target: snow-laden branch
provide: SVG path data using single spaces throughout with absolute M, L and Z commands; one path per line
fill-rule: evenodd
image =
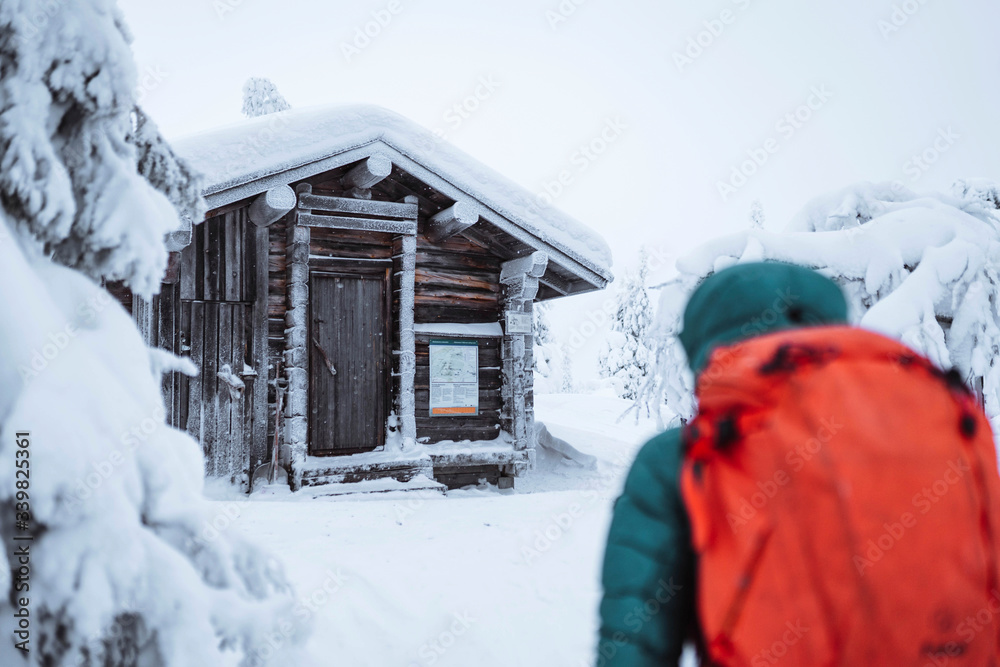
M 711 241 L 677 262 L 680 278 L 662 289 L 656 337 L 658 342 L 657 363 L 662 382 L 657 400 L 664 398 L 680 414 L 689 416 L 695 407 L 691 401 L 692 382 L 684 354 L 676 339 L 686 298 L 706 276 L 735 264 L 756 261 L 783 261 L 810 267 L 834 279 L 844 289 L 855 323 L 900 339 L 945 367 L 955 366 L 970 381 L 981 377 L 986 408 L 996 426 L 1000 420 L 1000 374 L 995 361 L 1000 353 L 1000 320 L 997 309 L 1000 290 L 996 267 L 1000 266 L 1000 217 L 996 211 L 997 187 L 982 181 L 959 181 L 951 195 L 920 196 L 892 184 L 864 184 L 813 200 L 781 234 L 752 229 Z

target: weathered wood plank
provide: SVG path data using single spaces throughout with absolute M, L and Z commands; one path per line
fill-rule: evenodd
M 418 303 L 416 312 L 421 322 L 451 322 L 484 323 L 497 322 L 499 317 L 497 307 L 493 304 L 482 304 L 478 305 L 467 302 L 459 302 L 459 305 L 428 305 L 424 303 Z
M 421 268 L 417 268 L 415 276 L 417 289 L 422 291 L 439 287 L 453 287 L 461 289 L 478 290 L 499 294 L 500 286 L 496 281 L 491 281 L 488 276 L 483 275 L 475 277 L 465 273 Z
M 190 303 L 191 330 L 190 341 L 192 362 L 198 366 L 200 372 L 195 376 L 190 378 L 188 395 L 187 432 L 204 446 L 205 438 L 204 401 L 205 374 L 204 351 L 205 346 L 204 303 L 199 301 Z
M 190 300 L 196 298 L 195 287 L 195 279 L 198 266 L 197 245 L 194 241 L 194 237 L 198 234 L 199 228 L 195 227 L 192 231 L 192 242 L 183 248 L 181 254 L 180 298 Z
M 176 322 L 176 302 L 175 297 L 177 290 L 175 285 L 164 285 L 159 296 L 157 313 L 158 323 L 157 329 L 158 337 L 156 344 L 158 348 L 177 354 L 178 348 Z M 177 372 L 167 372 L 161 379 L 161 385 L 166 413 L 165 421 L 172 425 L 176 425 L 175 401 L 177 376 Z
M 223 220 L 221 242 L 223 246 L 224 264 L 224 274 L 222 278 L 222 299 L 226 301 L 238 301 L 242 298 L 240 288 L 241 282 L 241 264 L 239 256 L 240 250 L 239 237 L 237 233 L 237 218 L 238 210 L 225 215 Z
M 196 297 L 196 291 L 195 284 L 197 264 L 197 249 L 196 244 L 193 240 L 192 243 L 187 246 L 180 251 L 181 258 L 180 279 L 180 298 L 186 300 L 194 300 Z M 200 227 L 195 227 L 193 233 L 196 237 L 200 229 Z
M 234 304 L 232 308 L 232 324 L 233 340 L 231 352 L 231 364 L 234 375 L 244 380 L 244 388 L 234 395 L 231 405 L 230 421 L 232 454 L 230 458 L 230 472 L 237 476 L 248 472 L 249 462 L 249 446 L 250 434 L 246 427 L 247 418 L 251 413 L 247 406 L 251 406 L 252 398 L 246 386 L 246 379 L 242 377 L 246 356 L 246 347 L 247 335 L 245 314 L 251 309 L 243 304 Z
M 379 247 L 392 247 L 394 236 L 386 233 L 361 230 L 347 230 L 337 229 L 317 228 L 311 231 L 318 239 L 341 243 Z
M 440 270 L 456 272 L 467 272 L 471 275 L 475 275 L 498 282 L 499 278 L 499 269 L 497 264 L 488 258 L 474 255 L 468 255 L 459 253 L 449 256 L 438 253 L 418 252 L 417 257 L 417 266 L 425 270 Z
M 301 213 L 298 217 L 299 224 L 309 227 L 321 227 L 335 229 L 361 230 L 406 235 L 416 235 L 416 221 L 401 221 L 333 216 L 327 216 Z
M 202 393 L 203 407 L 203 443 L 206 459 L 206 474 L 214 476 L 220 474 L 217 464 L 218 450 L 217 444 L 218 432 L 219 398 L 220 383 L 218 379 L 219 363 L 219 302 L 204 302 L 204 349 L 203 353 L 204 365 Z
M 299 208 L 328 212 L 362 215 L 387 219 L 408 220 L 416 220 L 418 216 L 418 207 L 414 204 L 379 201 L 327 196 L 315 194 L 302 194 L 299 198 Z
M 310 246 L 310 257 L 318 257 L 372 259 L 380 259 L 384 261 L 391 261 L 391 248 L 387 246 L 382 246 L 370 244 L 352 243 L 344 243 L 335 239 L 323 238 L 318 235 L 312 235 Z
M 212 218 L 203 223 L 205 241 L 204 246 L 204 300 L 209 301 L 218 301 L 220 297 L 220 277 L 222 269 L 221 265 L 224 259 L 221 245 L 220 230 L 221 223 L 220 218 Z
M 268 291 L 268 274 L 266 262 L 255 262 L 248 265 L 248 272 L 254 276 L 256 281 L 253 311 L 253 330 L 252 335 L 253 367 L 257 374 L 253 382 L 252 407 L 252 433 L 250 445 L 250 453 L 251 471 L 266 461 L 268 442 L 268 392 L 267 388 L 269 352 L 268 345 L 269 314 Z M 268 229 L 254 226 L 249 229 L 254 239 L 254 257 L 264 258 L 268 256 Z
M 216 419 L 217 429 L 213 459 L 214 459 L 216 475 L 229 477 L 233 473 L 232 460 L 233 454 L 238 446 L 233 437 L 232 413 L 234 406 L 238 401 L 228 383 L 220 377 L 218 383 L 218 410 Z M 218 373 L 222 373 L 227 366 L 233 375 L 236 371 L 232 366 L 232 354 L 234 329 L 233 316 L 234 305 L 220 302 L 219 307 L 218 362 Z
M 191 302 L 181 299 L 178 305 L 179 320 L 178 355 L 185 357 L 190 357 L 191 351 Z M 187 431 L 188 413 L 190 385 L 192 378 L 182 374 L 178 378 L 177 414 L 176 425 L 178 429 Z

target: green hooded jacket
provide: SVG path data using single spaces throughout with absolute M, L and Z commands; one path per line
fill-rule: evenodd
M 679 480 L 683 454 L 680 429 L 673 429 L 651 439 L 638 453 L 614 508 L 602 572 L 604 594 L 600 606 L 601 626 L 596 664 L 600 667 L 648 667 L 678 664 L 685 641 L 701 641 L 695 609 L 697 559 L 691 548 L 688 520 L 680 492 Z M 782 329 L 846 323 L 847 305 L 838 285 L 810 269 L 779 263 L 755 263 L 733 266 L 707 278 L 692 295 L 685 310 L 680 338 L 694 373 L 700 373 L 714 348 Z

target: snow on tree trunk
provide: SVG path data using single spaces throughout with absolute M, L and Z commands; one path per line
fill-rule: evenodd
M 242 114 L 248 118 L 253 118 L 290 109 L 290 105 L 278 91 L 274 83 L 267 78 L 257 77 L 250 77 L 243 86 L 243 97 Z
M 178 211 L 199 217 L 203 207 L 196 183 L 141 113 L 133 114 L 137 78 L 122 17 L 111 0 L 80 0 L 72 3 L 6 0 L 0 4 L 0 86 L 5 104 L 0 120 L 0 300 L 5 316 L 0 318 L 0 538 L 5 546 L 0 561 L 0 665 L 28 664 L 10 627 L 21 596 L 30 599 L 30 661 L 36 664 L 155 665 L 264 664 L 274 649 L 264 643 L 269 632 L 288 647 L 302 631 L 274 634 L 294 604 L 280 567 L 256 548 L 219 528 L 233 520 L 202 498 L 203 460 L 200 446 L 184 433 L 166 426 L 157 368 L 170 367 L 161 354 L 151 354 L 128 314 L 95 280 L 100 277 L 126 279 L 140 296 L 155 293 L 166 264 L 164 235 L 179 227 Z M 30 546 L 30 595 L 25 595 L 11 548 L 14 544 Z M 30 478 L 19 487 L 14 473 L 30 461 Z
M 644 247 L 641 252 L 637 271 L 627 273 L 622 290 L 618 293 L 616 315 L 599 357 L 599 365 L 601 377 L 608 379 L 620 397 L 630 400 L 637 399 L 652 368 L 653 356 L 650 350 L 648 338 L 653 317 L 646 284 L 649 269 L 648 252 Z
M 687 416 L 693 412 L 692 379 L 676 335 L 687 296 L 706 276 L 734 264 L 751 261 L 783 261 L 814 268 L 835 280 L 845 291 L 854 323 L 899 339 L 924 354 L 941 367 L 955 367 L 977 391 L 981 386 L 984 405 L 996 431 L 1000 424 L 1000 216 L 1000 187 L 982 179 L 956 182 L 951 194 L 918 195 L 896 184 L 862 184 L 813 200 L 791 222 L 783 234 L 751 229 L 710 242 L 676 263 L 681 276 L 662 290 L 656 332 L 658 392 L 677 413 Z

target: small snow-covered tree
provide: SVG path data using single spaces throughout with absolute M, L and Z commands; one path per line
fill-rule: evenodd
M 535 389 L 539 393 L 554 393 L 559 387 L 561 367 L 560 360 L 562 351 L 555 339 L 549 323 L 550 311 L 548 304 L 540 302 L 533 304 L 533 352 Z
M 759 199 L 756 199 L 751 202 L 749 216 L 751 229 L 756 230 L 764 230 L 765 219 L 763 205 Z
M 276 85 L 267 78 L 259 77 L 250 77 L 243 86 L 243 101 L 242 112 L 245 117 L 252 118 L 287 110 L 291 108 L 289 104 L 277 89 Z
M 618 293 L 615 317 L 599 357 L 601 377 L 610 379 L 620 397 L 631 400 L 636 399 L 652 368 L 653 357 L 649 345 L 649 333 L 653 318 L 646 282 L 649 270 L 648 251 L 644 246 L 640 252 L 638 268 L 626 274 L 624 285 Z
M 783 234 L 751 229 L 711 241 L 676 263 L 680 276 L 670 290 L 663 290 L 655 332 L 660 396 L 645 397 L 661 401 L 664 392 L 673 391 L 675 403 L 686 416 L 693 412 L 692 378 L 676 335 L 687 296 L 706 276 L 734 264 L 752 261 L 783 261 L 813 268 L 833 278 L 845 292 L 853 322 L 896 338 L 923 353 L 942 368 L 954 367 L 983 393 L 984 405 L 996 432 L 1000 433 L 1000 200 L 1000 187 L 983 179 L 957 181 L 950 195 L 931 193 L 919 196 L 896 183 L 864 183 L 814 199 L 789 224 Z
M 563 344 L 560 349 L 562 357 L 562 375 L 559 390 L 560 393 L 575 393 L 575 386 L 572 369 L 572 358 L 565 344 Z
M 273 649 L 265 644 L 292 610 L 293 599 L 278 565 L 244 540 L 219 530 L 240 513 L 214 507 L 202 498 L 203 460 L 200 445 L 184 433 L 166 426 L 157 366 L 186 364 L 149 351 L 128 315 L 101 286 L 97 278 L 122 278 L 144 298 L 157 291 L 166 264 L 165 235 L 179 228 L 179 213 L 199 218 L 204 209 L 197 182 L 135 105 L 137 77 L 124 21 L 112 0 L 77 0 L 68 4 L 43 0 L 0 1 L 0 239 L 0 455 L 0 537 L 4 545 L 31 544 L 30 581 L 18 581 L 18 562 L 7 547 L 0 558 L 0 664 L 7 665 L 163 665 L 263 664 Z M 30 655 L 20 650 L 9 625 L 24 596 L 30 600 Z M 30 484 L 14 486 L 20 461 L 30 461 Z M 278 635 L 289 646 L 298 631 Z

